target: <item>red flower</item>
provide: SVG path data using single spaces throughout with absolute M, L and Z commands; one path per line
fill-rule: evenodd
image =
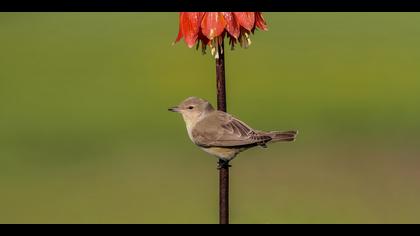
M 180 18 L 179 31 L 178 36 L 174 42 L 178 42 L 182 37 L 190 48 L 194 46 L 197 42 L 197 50 L 201 41 L 202 45 L 203 54 L 209 44 L 213 55 L 215 51 L 217 56 L 217 47 L 219 47 L 223 41 L 225 36 L 229 37 L 232 48 L 233 49 L 236 43 L 240 43 L 241 47 L 247 47 L 251 44 L 250 37 L 250 32 L 254 33 L 256 28 L 267 30 L 266 23 L 260 12 L 180 12 Z

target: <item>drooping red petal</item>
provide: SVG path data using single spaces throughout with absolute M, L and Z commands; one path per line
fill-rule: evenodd
M 254 28 L 255 20 L 255 12 L 233 12 L 238 23 L 243 27 L 249 31 L 250 31 Z
M 256 12 L 255 15 L 255 26 L 261 29 L 266 31 L 267 29 L 268 31 L 267 25 L 263 17 L 261 12 Z
M 201 41 L 202 44 L 207 45 L 210 43 L 210 40 L 204 35 L 203 34 L 201 31 L 199 31 L 198 36 L 198 40 Z
M 226 29 L 230 35 L 237 39 L 239 37 L 240 31 L 240 26 L 236 19 L 235 18 L 232 12 L 222 12 L 224 18 L 226 22 Z
M 185 41 L 190 48 L 193 47 L 197 40 L 200 24 L 202 17 L 203 13 L 199 12 L 182 12 L 180 16 L 180 27 L 182 31 L 182 35 L 183 35 Z
M 226 25 L 226 22 L 221 12 L 206 12 L 203 17 L 201 24 L 202 32 L 207 38 L 211 40 L 216 37 L 220 35 L 223 32 Z
M 179 42 L 179 40 L 183 37 L 181 24 L 181 20 L 182 12 L 180 12 L 179 21 L 180 22 L 179 25 L 179 30 L 178 35 L 175 41 L 176 42 L 174 43 Z

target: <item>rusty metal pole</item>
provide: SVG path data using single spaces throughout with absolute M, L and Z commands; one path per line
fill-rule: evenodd
M 229 165 L 228 161 L 219 160 L 219 222 L 221 224 L 229 224 Z M 216 60 L 216 68 L 217 90 L 217 109 L 226 112 L 226 98 L 225 75 L 225 65 L 224 50 L 224 46 L 223 41 L 218 50 L 219 56 Z

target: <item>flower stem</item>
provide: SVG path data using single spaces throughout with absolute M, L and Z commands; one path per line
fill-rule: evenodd
M 219 158 L 219 224 L 229 224 L 229 165 L 229 161 L 224 161 Z M 217 109 L 226 112 L 226 98 L 225 75 L 225 66 L 224 49 L 224 45 L 223 40 L 218 48 L 218 52 L 219 56 L 216 60 L 216 68 L 217 90 Z

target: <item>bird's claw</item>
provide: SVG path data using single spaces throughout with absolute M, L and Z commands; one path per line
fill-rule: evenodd
M 229 161 L 224 160 L 220 159 L 218 163 L 217 168 L 219 170 L 223 168 L 227 168 L 231 167 L 231 164 L 230 166 Z

